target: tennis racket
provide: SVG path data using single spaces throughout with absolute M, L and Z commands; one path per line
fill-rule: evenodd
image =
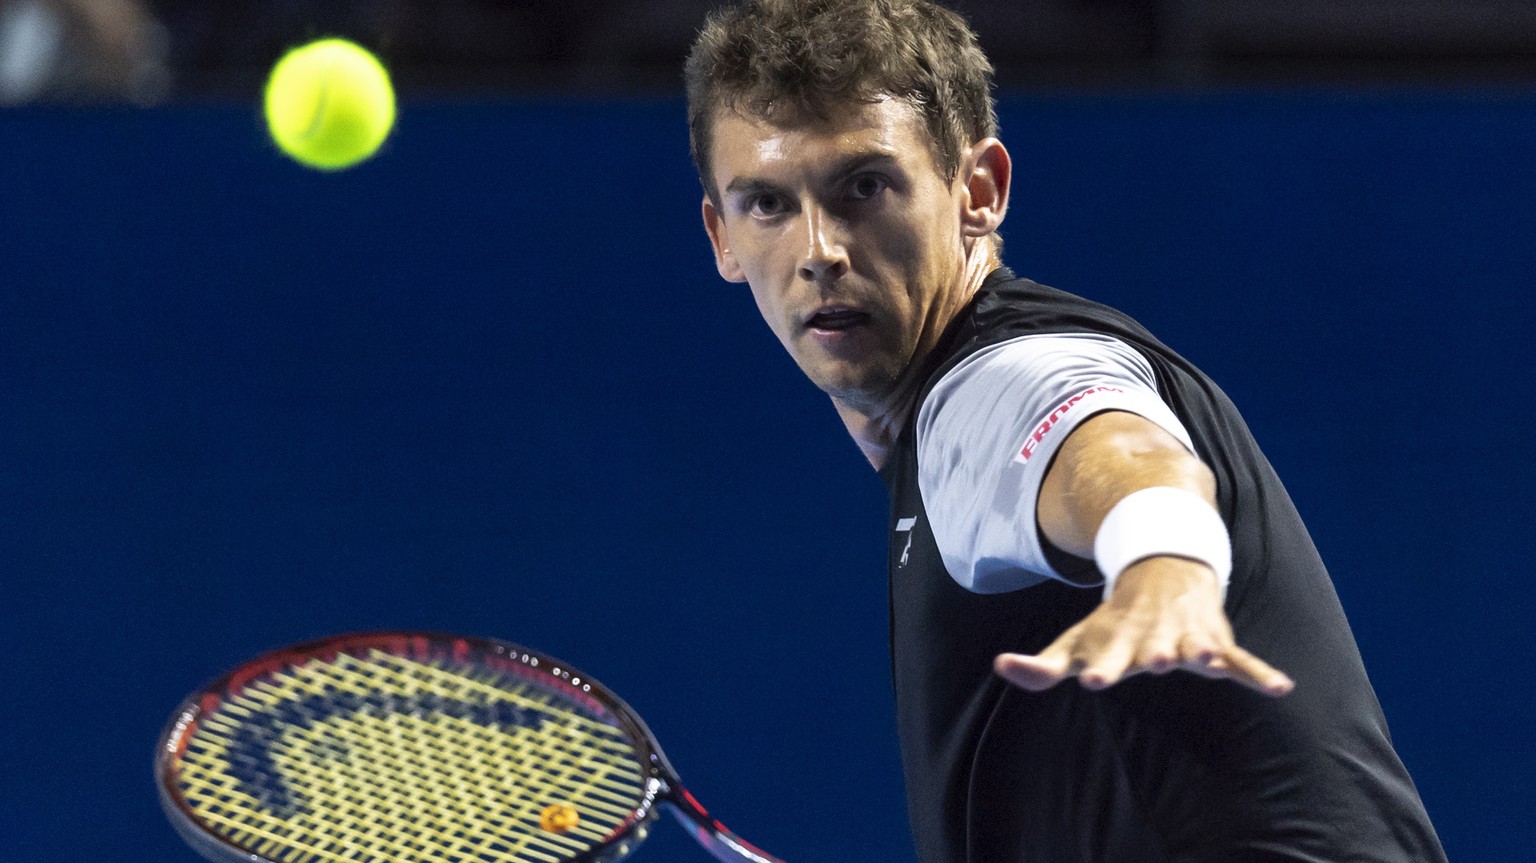
M 685 790 L 647 727 L 633 710 L 594 679 L 563 662 L 507 642 L 410 632 L 384 632 L 337 636 L 268 653 L 230 672 L 190 697 L 176 710 L 159 742 L 155 771 L 162 805 L 181 836 L 199 853 L 217 863 L 599 863 L 625 858 L 643 841 L 661 808 L 669 808 L 715 858 L 726 863 L 782 863 L 727 831 Z

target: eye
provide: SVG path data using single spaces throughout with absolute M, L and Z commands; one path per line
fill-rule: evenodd
M 849 197 L 855 200 L 867 200 L 873 198 L 889 186 L 889 182 L 882 176 L 871 174 L 864 174 L 853 178 L 848 187 Z
M 763 193 L 752 197 L 745 202 L 745 209 L 751 215 L 762 218 L 773 217 L 784 212 L 786 205 L 784 199 L 778 195 L 770 193 Z

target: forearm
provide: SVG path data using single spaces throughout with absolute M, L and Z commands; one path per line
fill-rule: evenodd
M 1123 412 L 1104 412 L 1084 422 L 1063 444 L 1042 486 L 1036 515 L 1044 538 L 1063 550 L 1080 557 L 1093 558 L 1095 537 L 1108 512 L 1127 495 L 1145 488 L 1172 487 L 1193 493 L 1215 505 L 1215 479 L 1209 468 L 1182 446 L 1174 437 L 1141 417 Z
M 1043 482 L 1036 514 L 1045 538 L 1071 554 L 1094 559 L 1105 576 L 1105 602 L 1036 656 L 1005 652 L 993 665 L 1003 677 L 1026 689 L 1041 690 L 1075 675 L 1091 690 L 1111 686 L 1132 673 L 1166 673 L 1177 668 L 1205 676 L 1230 679 L 1270 695 L 1283 695 L 1295 685 L 1286 675 L 1239 647 L 1223 610 L 1222 596 L 1231 567 L 1230 544 L 1225 526 L 1215 510 L 1215 484 L 1212 472 L 1169 434 L 1150 421 L 1130 413 L 1105 412 L 1082 423 L 1063 444 Z

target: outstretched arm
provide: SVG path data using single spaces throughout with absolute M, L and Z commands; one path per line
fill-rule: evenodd
M 1237 645 L 1222 606 L 1223 587 L 1211 565 L 1188 557 L 1162 553 L 1132 561 L 1120 573 L 1104 603 L 1036 656 L 1004 653 L 993 664 L 998 675 L 1028 690 L 1043 690 L 1075 675 L 1087 688 L 1102 689 L 1140 672 L 1163 673 L 1179 668 L 1209 677 L 1230 679 L 1270 695 L 1284 695 L 1295 685 L 1287 676 Z M 1064 441 L 1041 487 L 1036 513 L 1042 534 L 1052 543 L 1073 555 L 1093 559 L 1100 529 L 1110 511 L 1130 494 L 1149 488 L 1174 488 L 1197 496 L 1214 508 L 1215 482 L 1210 470 L 1167 432 L 1149 420 L 1125 411 L 1110 411 L 1088 418 Z

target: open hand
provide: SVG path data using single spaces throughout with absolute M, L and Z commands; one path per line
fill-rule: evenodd
M 1179 669 L 1210 678 L 1229 679 L 1271 696 L 1285 695 L 1295 687 L 1291 678 L 1237 645 L 1223 609 L 1215 574 L 1203 564 L 1175 557 L 1153 557 L 1129 566 L 1121 575 L 1110 598 L 1037 655 L 1003 653 L 994 660 L 994 670 L 1007 681 L 1031 691 L 1042 691 L 1074 675 L 1088 689 L 1104 689 L 1131 675 L 1145 672 L 1160 674 Z

